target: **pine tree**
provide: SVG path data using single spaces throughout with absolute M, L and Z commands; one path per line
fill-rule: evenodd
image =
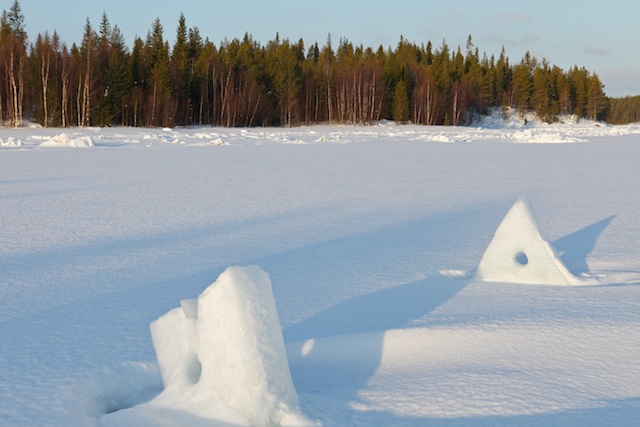
M 147 81 L 148 70 L 146 65 L 145 56 L 145 46 L 144 41 L 139 37 L 135 37 L 130 59 L 129 66 L 132 87 L 130 95 L 131 109 L 131 124 L 134 126 L 139 126 L 143 112 L 144 99 Z
M 8 13 L 3 12 L 0 24 L 0 40 L 2 43 L 2 55 L 4 66 L 5 79 L 8 84 L 8 109 L 11 127 L 21 127 L 23 123 L 23 107 L 25 92 L 25 65 L 27 61 L 26 45 L 27 37 L 25 29 L 25 18 L 21 10 L 18 0 L 15 0 L 12 5 Z M 0 110 L 0 120 L 3 114 Z
M 107 91 L 105 95 L 109 116 L 108 124 L 127 125 L 129 102 L 132 85 L 132 81 L 129 62 L 130 58 L 123 36 L 117 24 L 111 32 L 110 44 L 111 48 L 108 62 L 108 66 L 105 72 L 105 80 L 107 87 Z
M 93 30 L 88 17 L 85 23 L 85 27 L 82 44 L 78 53 L 79 79 L 78 83 L 77 104 L 78 126 L 85 127 L 91 125 L 91 112 L 94 104 L 92 99 L 94 94 L 92 91 L 94 69 L 93 69 L 97 35 Z
M 405 82 L 401 79 L 397 84 L 394 92 L 393 105 L 393 120 L 399 124 L 403 124 L 407 122 L 409 117 L 409 98 L 407 92 L 407 88 Z
M 292 44 L 286 39 L 280 43 L 278 36 L 275 41 L 268 45 L 266 51 L 266 57 L 269 71 L 277 97 L 280 113 L 280 125 L 288 127 L 296 124 L 298 119 L 298 95 L 302 87 L 302 76 L 300 64 L 304 57 L 304 47 L 302 43 Z
M 588 71 L 584 68 L 579 68 L 575 65 L 569 74 L 569 82 L 571 89 L 573 112 L 578 118 L 586 117 L 587 109 L 588 87 Z
M 201 88 L 204 82 L 204 76 L 197 67 L 200 57 L 204 50 L 204 44 L 201 36 L 198 27 L 191 27 L 188 32 L 188 68 L 187 73 L 188 79 L 187 83 L 188 89 L 188 109 L 187 124 L 197 123 L 196 116 L 196 112 L 201 123 L 203 100 L 201 97 L 202 92 Z
M 113 97 L 111 83 L 109 80 L 111 53 L 112 53 L 112 30 L 106 12 L 103 12 L 96 41 L 96 49 L 92 75 L 92 84 L 91 88 L 96 94 L 97 98 L 93 120 L 100 126 L 106 126 L 114 122 L 115 115 L 115 108 L 113 104 Z
M 175 119 L 177 124 L 186 124 L 189 113 L 189 75 L 188 62 L 189 58 L 188 33 L 184 14 L 181 14 L 176 32 L 176 38 L 171 56 L 171 75 L 174 103 L 177 108 Z
M 148 33 L 145 48 L 145 64 L 149 74 L 149 81 L 147 81 L 147 96 L 146 115 L 145 119 L 146 125 L 151 127 L 160 125 L 169 126 L 171 118 L 172 104 L 170 97 L 169 62 L 169 46 L 164 40 L 164 30 L 159 18 L 156 18 L 152 24 L 152 28 Z
M 322 84 L 326 92 L 326 96 L 325 100 L 326 106 L 326 118 L 329 123 L 335 122 L 334 91 L 334 78 L 335 80 L 334 70 L 335 54 L 332 45 L 331 35 L 329 34 L 327 38 L 327 41 L 321 52 L 318 63 L 321 68 Z
M 547 61 L 543 61 L 543 65 L 534 69 L 532 80 L 532 87 L 531 106 L 540 118 L 549 122 L 553 121 L 552 116 L 552 112 L 550 108 L 550 88 L 549 69 Z
M 7 16 L 7 21 L 13 35 L 19 39 L 23 40 L 27 40 L 27 34 L 25 28 L 25 18 L 21 10 L 21 7 L 18 0 L 14 0 Z
M 607 110 L 609 106 L 608 100 L 604 92 L 604 86 L 595 73 L 588 78 L 587 89 L 588 93 L 587 106 L 588 115 L 591 120 L 600 120 L 604 119 L 604 114 Z
M 511 105 L 517 109 L 521 114 L 525 112 L 530 108 L 530 104 L 533 88 L 533 80 L 532 71 L 530 66 L 524 58 L 523 61 L 513 68 L 512 87 L 512 98 Z

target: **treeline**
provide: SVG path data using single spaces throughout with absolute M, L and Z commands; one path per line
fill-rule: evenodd
M 608 121 L 612 124 L 640 123 L 640 96 L 631 96 L 633 97 L 613 98 L 610 99 L 610 113 L 608 119 Z
M 137 37 L 129 49 L 118 26 L 112 27 L 105 13 L 96 31 L 87 19 L 81 44 L 67 47 L 57 34 L 39 34 L 33 42 L 28 41 L 19 2 L 15 1 L 9 11 L 3 11 L 0 30 L 0 119 L 9 126 L 21 126 L 24 120 L 33 120 L 45 126 L 169 126 L 192 125 L 241 126 L 293 126 L 316 123 L 370 124 L 382 119 L 430 125 L 464 125 L 495 107 L 512 107 L 521 112 L 534 111 L 550 123 L 565 113 L 605 121 L 611 112 L 609 100 L 597 75 L 577 66 L 565 71 L 527 53 L 520 62 L 511 65 L 503 50 L 499 57 L 480 55 L 470 35 L 464 52 L 459 48 L 452 51 L 444 41 L 440 47 L 411 43 L 401 38 L 395 49 L 355 46 L 344 38 L 335 47 L 330 36 L 324 46 L 314 44 L 306 48 L 302 40 L 294 42 L 277 37 L 263 46 L 247 35 L 241 40 L 224 41 L 218 45 L 202 38 L 197 27 L 188 28 L 184 15 L 180 16 L 174 40 L 170 47 L 159 18 L 154 21 L 145 40 Z

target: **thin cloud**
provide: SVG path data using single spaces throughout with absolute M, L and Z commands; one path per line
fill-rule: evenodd
M 508 38 L 501 36 L 494 32 L 492 32 L 483 37 L 482 36 L 482 41 L 485 41 L 496 44 L 500 44 L 504 46 L 523 47 L 525 48 L 541 41 L 540 37 L 533 35 L 525 35 L 519 38 Z
M 526 35 L 522 37 L 520 41 L 523 46 L 527 46 L 541 41 L 540 37 L 539 37 L 535 35 Z
M 640 95 L 640 68 L 636 67 L 625 67 L 627 68 L 606 69 L 598 72 L 598 75 L 605 86 L 605 93 L 609 96 L 614 97 L 635 96 Z
M 496 16 L 497 20 L 501 22 L 509 22 L 516 23 L 527 22 L 532 21 L 532 17 L 528 14 L 508 13 L 497 13 Z
M 452 24 L 464 22 L 465 18 L 464 14 L 454 9 L 445 3 L 440 3 L 439 9 L 441 13 L 441 16 L 447 23 Z M 435 15 L 438 16 L 437 12 Z
M 584 49 L 584 52 L 589 55 L 594 56 L 601 56 L 599 57 L 605 56 L 609 56 L 610 52 L 600 48 L 589 46 Z
M 446 15 L 446 19 L 448 23 L 461 23 L 465 21 L 465 18 L 463 14 L 451 11 Z

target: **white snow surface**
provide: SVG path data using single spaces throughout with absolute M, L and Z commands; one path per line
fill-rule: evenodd
M 289 129 L 167 129 L 65 129 L 69 141 L 86 141 L 85 148 L 41 146 L 62 133 L 61 129 L 0 129 L 0 426 L 110 426 L 120 417 L 122 426 L 236 426 L 248 423 L 232 417 L 225 405 L 173 407 L 152 404 L 164 390 L 148 325 L 183 301 L 198 297 L 229 265 L 257 265 L 269 273 L 291 373 L 302 413 L 322 426 L 635 426 L 640 418 L 640 125 L 608 126 L 586 121 L 549 125 L 495 119 L 471 128 L 401 126 L 389 122 L 367 127 L 318 126 Z M 474 271 L 505 214 L 520 194 L 526 194 L 541 230 L 574 276 L 598 278 L 596 287 L 477 282 Z

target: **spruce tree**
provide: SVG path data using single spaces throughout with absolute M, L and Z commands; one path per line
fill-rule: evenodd
M 393 105 L 393 120 L 399 124 L 403 124 L 407 122 L 409 118 L 409 98 L 407 92 L 407 88 L 404 80 L 400 80 L 397 84 L 394 92 Z
M 171 76 L 174 102 L 176 106 L 176 124 L 186 124 L 189 113 L 188 60 L 189 53 L 188 38 L 188 33 L 185 16 L 181 13 L 176 33 L 176 39 L 173 45 L 173 50 L 171 56 Z
M 600 120 L 604 119 L 604 114 L 607 110 L 609 106 L 608 100 L 604 92 L 604 86 L 595 72 L 588 79 L 587 88 L 588 94 L 587 105 L 588 117 L 592 120 Z

